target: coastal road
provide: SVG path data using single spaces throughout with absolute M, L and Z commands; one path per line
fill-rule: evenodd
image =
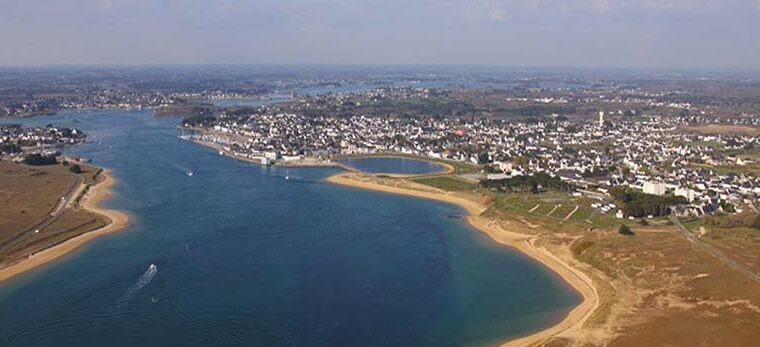
M 686 229 L 677 217 L 671 214 L 669 218 L 677 228 L 686 238 L 688 240 L 708 253 L 717 258 L 732 269 L 741 273 L 746 277 L 760 284 L 760 276 L 743 265 L 727 257 L 720 251 L 714 247 L 700 240 L 697 236 Z
M 0 254 L 11 249 L 21 241 L 33 236 L 58 220 L 63 213 L 71 204 L 76 196 L 78 196 L 86 186 L 84 180 L 81 176 L 77 176 L 77 180 L 71 187 L 64 197 L 58 200 L 58 202 L 56 206 L 48 216 L 44 219 L 34 226 L 12 238 L 0 244 Z

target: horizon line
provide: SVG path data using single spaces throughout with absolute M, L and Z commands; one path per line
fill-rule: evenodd
M 147 63 L 143 64 L 119 63 L 70 63 L 52 64 L 0 64 L 0 69 L 62 68 L 151 68 L 194 67 L 313 67 L 336 68 L 459 68 L 482 69 L 549 70 L 587 70 L 610 71 L 634 71 L 657 72 L 731 72 L 760 73 L 760 68 L 744 67 L 648 67 L 605 65 L 598 66 L 586 65 L 529 65 L 511 64 L 507 65 L 486 64 L 428 63 L 389 64 L 367 63 L 328 63 L 318 62 L 314 63 L 302 62 L 294 63 L 259 62 L 255 63 Z

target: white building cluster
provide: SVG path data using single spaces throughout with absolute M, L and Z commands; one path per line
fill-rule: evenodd
M 677 118 L 650 117 L 643 121 L 607 120 L 580 122 L 554 120 L 532 121 L 493 121 L 422 117 L 412 118 L 355 116 L 351 117 L 306 117 L 293 114 L 263 114 L 244 117 L 222 117 L 206 128 L 196 139 L 225 145 L 244 156 L 260 156 L 264 153 L 277 153 L 277 157 L 303 156 L 325 158 L 346 154 L 403 153 L 487 165 L 495 174 L 510 175 L 546 172 L 583 185 L 628 186 L 656 195 L 673 194 L 684 197 L 698 208 L 725 200 L 737 206 L 755 203 L 760 195 L 760 177 L 748 174 L 721 174 L 718 168 L 756 164 L 751 158 L 721 155 L 726 150 L 738 151 L 760 145 L 760 138 L 749 136 L 719 136 L 692 134 L 678 130 L 688 124 Z

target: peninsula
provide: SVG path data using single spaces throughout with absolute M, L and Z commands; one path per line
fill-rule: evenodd
M 0 240 L 0 282 L 8 279 L 21 273 L 50 262 L 70 252 L 95 238 L 124 228 L 128 223 L 128 216 L 120 211 L 102 208 L 100 204 L 111 195 L 115 181 L 108 171 L 84 164 L 32 166 L 3 160 L 0 164 L 0 191 L 4 199 L 0 201 L 2 213 Z

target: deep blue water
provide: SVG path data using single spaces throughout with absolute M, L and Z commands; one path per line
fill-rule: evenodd
M 132 224 L 127 230 L 102 237 L 57 261 L 0 284 L 0 346 L 125 346 L 150 345 L 201 346 L 239 345 L 252 346 L 430 346 L 481 345 L 532 332 L 560 320 L 567 310 L 579 302 L 579 296 L 548 270 L 511 249 L 498 246 L 454 216 L 463 212 L 452 205 L 332 185 L 322 180 L 338 170 L 264 168 L 216 155 L 214 151 L 177 138 L 176 119 L 154 119 L 147 111 L 58 116 L 22 120 L 24 124 L 75 126 L 87 131 L 93 142 L 75 147 L 69 152 L 92 158 L 94 163 L 111 169 L 118 182 L 108 206 L 128 211 Z M 153 276 L 145 274 L 151 263 L 159 268 Z M 194 177 L 185 173 L 194 168 Z
M 429 161 L 398 157 L 357 157 L 355 158 L 348 158 L 337 160 L 337 161 L 350 167 L 366 173 L 379 174 L 427 174 L 439 172 L 445 169 L 443 165 Z

